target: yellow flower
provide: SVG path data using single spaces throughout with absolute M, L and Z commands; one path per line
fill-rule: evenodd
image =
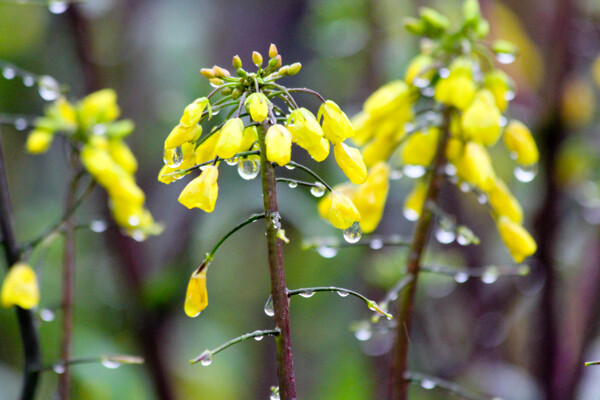
M 496 69 L 485 74 L 484 81 L 484 87 L 490 91 L 493 94 L 497 108 L 502 112 L 506 111 L 508 104 L 508 102 L 513 96 L 511 88 L 512 86 L 510 77 L 500 70 Z
M 190 182 L 182 191 L 178 199 L 180 203 L 190 209 L 195 207 L 203 210 L 208 213 L 213 212 L 218 195 L 218 187 L 217 183 L 218 173 L 218 168 L 215 166 L 207 166 L 202 173 L 202 174 Z
M 128 174 L 132 174 L 136 171 L 138 166 L 137 161 L 135 157 L 128 146 L 122 140 L 116 139 L 111 139 L 108 144 L 109 149 L 109 153 L 114 161 Z
M 257 126 L 252 125 L 247 127 L 243 131 L 243 136 L 242 143 L 240 146 L 240 152 L 249 150 L 255 145 L 258 140 Z
M 240 118 L 232 118 L 226 122 L 222 129 L 221 129 L 215 150 L 217 156 L 227 159 L 232 157 L 239 152 L 243 137 L 244 124 Z
M 354 135 L 354 131 L 352 127 L 351 123 L 345 113 L 341 110 L 337 104 L 330 100 L 328 100 L 320 106 L 317 116 L 317 120 L 322 120 L 322 127 L 325 137 L 334 144 L 344 141 L 345 139 Z
M 423 207 L 425 202 L 427 191 L 427 186 L 423 181 L 419 181 L 405 200 L 404 205 L 404 214 L 406 218 L 413 221 L 418 219 L 421 215 Z
M 281 166 L 288 164 L 291 158 L 292 135 L 283 125 L 275 124 L 269 128 L 266 134 L 265 141 L 267 154 L 266 155 L 268 160 L 276 163 Z
M 86 169 L 100 185 L 106 188 L 116 183 L 118 179 L 118 172 L 116 167 L 118 167 L 108 152 L 108 150 L 99 146 L 95 146 L 92 141 L 83 145 L 80 157 L 82 163 Z
M 348 197 L 338 191 L 332 191 L 331 204 L 328 214 L 328 218 L 334 227 L 341 229 L 348 229 L 354 222 L 358 222 L 361 220 L 361 216 L 353 203 Z
M 328 219 L 329 212 L 331 208 L 332 200 L 332 193 L 330 192 L 324 196 L 318 204 L 318 211 L 320 216 L 324 219 Z M 357 187 L 349 182 L 347 182 L 335 186 L 332 190 L 338 192 L 348 197 L 352 200 L 357 191 Z
M 26 142 L 26 149 L 28 153 L 34 154 L 38 154 L 46 152 L 49 148 L 53 140 L 54 134 L 50 131 L 45 129 L 35 128 L 29 135 Z
M 473 142 L 468 142 L 465 146 L 463 156 L 457 160 L 455 165 L 457 169 L 457 175 L 462 179 L 488 192 L 493 188 L 495 180 L 495 175 L 490 157 L 486 149 L 481 144 Z
M 322 129 L 314 115 L 308 110 L 304 108 L 299 108 L 292 111 L 288 117 L 285 125 L 292 135 L 294 143 L 307 150 L 314 159 L 319 162 L 324 160 L 329 155 L 329 142 L 324 139 L 324 134 Z
M 179 174 L 177 178 L 173 176 L 168 175 L 178 170 L 184 170 L 190 168 L 196 164 L 196 159 L 195 144 L 187 142 L 189 143 L 185 143 L 181 146 L 183 159 L 182 163 L 176 168 L 171 168 L 166 165 L 162 167 L 158 175 L 158 180 L 163 183 L 168 184 L 176 180 L 180 177 L 182 177 L 189 172 L 180 175 Z
M 208 98 L 203 97 L 196 100 L 185 108 L 184 112 L 180 120 L 180 125 L 187 127 L 193 127 L 198 124 L 202 116 L 203 111 L 209 103 Z
M 13 265 L 8 272 L 2 285 L 0 292 L 3 307 L 8 308 L 15 305 L 25 309 L 31 309 L 37 306 L 40 300 L 40 296 L 37 278 L 34 270 L 27 264 L 19 262 Z
M 357 145 L 361 146 L 371 140 L 376 134 L 376 130 L 374 126 L 376 122 L 367 112 L 362 111 L 351 119 L 352 126 L 354 127 L 355 133 L 351 140 Z
M 462 117 L 462 126 L 464 134 L 467 139 L 481 143 L 486 146 L 491 146 L 495 144 L 500 136 L 501 131 L 500 122 L 501 114 L 496 106 L 493 94 L 488 89 L 483 89 L 478 91 L 472 104 L 467 108 Z
M 505 216 L 500 216 L 497 221 L 497 227 L 504 242 L 512 256 L 515 262 L 519 263 L 532 254 L 537 250 L 537 245 L 535 241 L 525 228 L 519 224 L 514 222 Z
M 390 115 L 402 109 L 409 109 L 411 104 L 410 99 L 410 92 L 407 84 L 401 80 L 396 80 L 386 84 L 378 89 L 366 99 L 363 110 L 371 116 L 376 118 Z M 397 117 L 401 119 L 403 117 Z
M 76 128 L 77 120 L 77 114 L 74 106 L 70 103 L 65 98 L 61 96 L 50 106 L 46 113 L 49 116 L 56 119 L 60 124 L 62 128 L 67 129 L 72 129 Z
M 373 166 L 369 171 L 368 178 L 365 183 L 360 186 L 356 192 L 351 198 L 360 214 L 361 218 L 361 228 L 364 233 L 371 233 L 376 229 L 382 217 L 389 189 L 389 167 L 385 162 L 381 162 Z
M 537 146 L 529 129 L 522 122 L 515 120 L 511 120 L 505 129 L 503 139 L 508 150 L 516 155 L 517 162 L 522 165 L 527 166 L 537 163 L 539 158 L 539 154 Z
M 519 203 L 501 179 L 496 178 L 495 183 L 491 191 L 488 193 L 489 197 L 489 202 L 496 214 L 507 217 L 514 222 L 521 224 L 523 217 L 523 212 Z
M 435 90 L 434 99 L 441 103 L 454 106 L 462 110 L 466 108 L 472 101 L 476 90 L 476 86 L 472 78 L 472 61 L 465 58 L 457 58 L 451 64 L 449 70 L 449 77 L 440 79 L 436 85 Z
M 268 115 L 269 111 L 269 101 L 264 94 L 259 92 L 260 93 L 253 93 L 248 96 L 245 101 L 244 104 L 253 121 L 259 122 L 263 122 Z
M 419 131 L 412 134 L 408 139 L 402 151 L 402 158 L 405 164 L 426 166 L 430 165 L 435 155 L 437 147 L 437 143 L 439 135 L 439 128 L 429 128 L 426 132 Z
M 428 68 L 433 64 L 433 60 L 431 56 L 426 54 L 419 54 L 411 61 L 407 69 L 405 76 L 405 82 L 410 85 L 414 84 L 415 79 L 423 79 L 429 81 L 432 79 L 435 72 L 433 68 L 432 68 L 427 71 L 424 71 Z
M 216 157 L 216 148 L 221 132 L 222 131 L 218 131 L 213 133 L 212 135 L 196 148 L 196 163 L 200 164 L 207 161 L 212 160 Z
M 452 137 L 448 139 L 445 153 L 448 160 L 454 164 L 456 164 L 457 161 L 463 153 L 464 148 L 463 143 L 460 139 Z
M 165 149 L 173 149 L 179 147 L 185 143 L 190 142 L 197 136 L 202 133 L 202 129 L 200 125 L 196 125 L 186 126 L 179 123 L 170 133 L 165 141 L 164 146 Z
M 191 276 L 188 284 L 184 306 L 184 310 L 187 316 L 192 317 L 192 318 L 197 316 L 208 306 L 208 298 L 206 286 L 206 277 L 207 269 L 205 264 L 201 271 L 196 270 Z
M 88 128 L 96 124 L 113 121 L 120 115 L 120 110 L 116 102 L 117 95 L 113 89 L 103 89 L 86 96 L 81 102 L 79 106 L 79 113 L 82 124 L 84 128 Z
M 357 184 L 361 184 L 365 182 L 367 178 L 367 170 L 362 155 L 358 149 L 348 146 L 342 142 L 334 145 L 334 153 L 336 161 L 342 170 L 352 183 Z

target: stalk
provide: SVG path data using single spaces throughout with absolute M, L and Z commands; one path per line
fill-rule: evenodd
M 40 348 L 37 329 L 34 322 L 34 317 L 32 312 L 15 306 L 23 346 L 25 363 L 22 388 L 19 400 L 33 400 L 37 387 L 41 362 Z M 12 213 L 5 163 L 0 134 L 0 227 L 2 235 L 2 242 L 8 269 L 19 260 L 20 251 L 13 228 Z
M 428 242 L 434 220 L 434 214 L 428 205 L 436 202 L 438 193 L 443 179 L 443 168 L 445 161 L 445 150 L 449 135 L 450 110 L 446 109 L 443 116 L 442 133 L 439 138 L 435 157 L 433 161 L 425 200 L 420 217 L 417 222 L 409 251 L 407 265 L 407 276 L 411 278 L 401 295 L 400 303 L 397 313 L 397 326 L 396 339 L 392 355 L 392 361 L 388 397 L 392 400 L 406 400 L 408 396 L 408 387 L 410 383 L 406 376 L 410 335 L 418 277 L 421 270 L 421 259 Z
M 260 148 L 261 166 L 261 174 L 263 194 L 268 253 L 268 259 L 271 283 L 271 294 L 273 302 L 275 329 L 279 330 L 280 334 L 275 337 L 277 352 L 277 372 L 279 384 L 279 392 L 281 400 L 292 400 L 296 399 L 295 381 L 289 323 L 289 301 L 285 279 L 282 249 L 282 241 L 277 238 L 277 230 L 270 216 L 277 215 L 278 209 L 275 174 L 273 165 L 267 158 L 265 138 L 268 125 L 266 121 L 261 124 L 258 136 Z

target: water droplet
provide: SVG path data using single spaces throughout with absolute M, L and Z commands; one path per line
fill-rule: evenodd
M 57 363 L 52 366 L 52 370 L 57 374 L 62 374 L 65 372 L 65 368 L 63 364 L 61 363 Z
M 318 182 L 315 182 L 315 186 L 312 186 L 310 190 L 311 194 L 316 197 L 318 198 L 323 196 L 325 192 L 326 188 L 325 187 L 322 183 Z
M 497 61 L 502 64 L 510 64 L 514 62 L 516 58 L 514 54 L 510 53 L 497 53 L 496 56 Z
M 403 214 L 406 219 L 410 221 L 414 221 L 418 220 L 419 216 L 419 213 L 411 208 L 405 207 L 403 210 Z
M 359 241 L 362 235 L 362 231 L 359 222 L 354 222 L 351 226 L 343 231 L 343 236 L 346 242 L 351 243 L 355 243 Z
M 200 362 L 202 366 L 207 366 L 211 365 L 212 361 L 212 355 L 210 351 L 207 350 L 202 353 L 202 354 L 199 358 Z
M 420 383 L 420 384 L 423 389 L 430 390 L 435 388 L 436 384 L 431 380 L 427 379 L 423 379 Z
M 320 245 L 322 246 L 317 247 L 317 252 L 324 258 L 331 258 L 335 257 L 338 253 L 339 250 L 336 248 L 324 245 Z
M 350 294 L 347 291 L 339 290 L 336 293 L 341 297 L 346 297 Z
M 5 79 L 9 80 L 13 79 L 16 75 L 16 71 L 13 68 L 9 67 L 5 67 L 2 71 L 2 75 Z
M 255 335 L 254 340 L 259 341 L 260 341 L 265 337 L 261 335 L 262 336 L 256 336 Z
M 470 244 L 471 242 L 471 240 L 464 234 L 465 233 L 459 232 L 456 238 L 457 243 L 462 246 L 466 246 Z
M 456 234 L 452 229 L 444 228 L 446 227 L 441 227 L 436 230 L 435 235 L 437 241 L 443 244 L 449 244 L 453 242 L 456 238 Z
M 511 90 L 507 90 L 504 94 L 504 99 L 507 101 L 512 101 L 515 97 L 515 92 Z
M 280 400 L 279 389 L 278 387 L 273 387 L 271 388 L 272 392 L 270 395 L 269 400 Z
M 294 170 L 295 168 L 295 166 L 293 165 L 287 164 L 286 163 L 285 168 L 289 170 Z
M 394 169 L 389 172 L 389 179 L 392 180 L 400 180 L 404 175 L 402 171 L 403 170 L 396 169 Z
M 173 169 L 179 167 L 183 161 L 183 155 L 181 147 L 177 147 L 173 149 L 164 149 L 163 160 L 166 166 Z
M 487 284 L 491 284 L 496 282 L 499 276 L 498 269 L 495 267 L 488 267 L 484 272 L 481 277 L 482 282 L 486 283 Z
M 148 236 L 148 235 L 141 230 L 137 229 L 132 232 L 131 232 L 130 236 L 136 241 L 138 242 L 142 242 L 146 240 Z
M 55 314 L 52 310 L 48 309 L 42 309 L 39 311 L 39 315 L 42 320 L 46 322 L 50 322 L 54 320 L 55 318 Z
M 406 122 L 404 125 L 404 129 L 405 133 L 409 133 L 415 130 L 416 128 L 414 124 L 410 122 Z
M 268 299 L 270 300 L 265 304 L 264 309 L 265 314 L 270 317 L 272 317 L 274 316 L 274 312 L 272 299 Z
M 110 369 L 114 369 L 118 368 L 122 365 L 120 362 L 112 360 L 107 358 L 103 358 L 101 362 L 104 367 Z
M 50 0 L 49 5 L 49 11 L 54 14 L 61 14 L 65 12 L 68 9 L 69 5 L 67 1 L 61 0 Z
M 464 193 L 466 193 L 470 191 L 471 190 L 471 186 L 467 183 L 465 182 L 461 182 L 459 185 L 459 189 Z
M 359 329 L 354 332 L 355 337 L 360 341 L 366 341 L 368 340 L 372 337 L 373 333 L 370 327 L 365 327 Z
M 509 152 L 509 157 L 513 160 L 517 160 L 518 156 L 519 155 L 515 152 Z
M 246 159 L 241 159 L 238 163 L 238 173 L 240 177 L 246 180 L 251 180 L 257 177 L 260 171 L 260 163 L 258 160 Z
M 419 77 L 415 77 L 417 78 L 413 79 L 413 85 L 418 88 L 424 88 L 430 85 L 430 80 L 425 78 Z
M 463 272 L 457 272 L 454 276 L 454 278 L 455 282 L 460 283 L 464 283 L 469 279 L 469 275 L 467 273 Z
M 23 76 L 23 84 L 27 87 L 32 87 L 35 83 L 35 78 L 32 76 L 28 74 Z
M 14 123 L 15 129 L 19 130 L 17 131 L 22 131 L 26 129 L 28 124 L 27 125 L 27 121 L 23 118 L 17 118 Z
M 92 221 L 91 221 L 89 226 L 91 231 L 98 233 L 105 232 L 108 226 L 106 222 L 102 220 L 94 220 Z
M 105 135 L 107 131 L 107 126 L 104 124 L 97 124 L 92 127 L 92 133 L 95 135 L 102 136 L 100 135 Z
M 425 173 L 426 171 L 424 167 L 423 166 L 415 165 L 407 165 L 402 168 L 404 169 L 403 170 L 404 174 L 410 178 L 414 178 L 413 179 L 422 177 Z
M 139 217 L 136 215 L 130 215 L 127 221 L 129 225 L 134 226 L 135 226 L 139 225 L 140 221 Z
M 444 170 L 445 174 L 450 177 L 451 177 L 455 176 L 457 171 L 455 166 L 453 164 L 449 163 L 445 165 Z
M 40 95 L 44 100 L 48 101 L 52 101 L 58 98 L 60 94 L 60 88 L 59 84 L 53 77 L 46 75 L 39 77 L 38 83 L 38 91 Z
M 508 120 L 505 116 L 500 116 L 499 120 L 498 121 L 498 125 L 501 127 L 507 126 Z
M 288 184 L 289 188 L 296 188 L 298 185 L 299 184 L 295 181 L 290 181 Z
M 378 250 L 382 248 L 383 246 L 383 241 L 379 239 L 372 239 L 369 244 L 370 248 L 374 250 Z
M 300 292 L 299 295 L 304 298 L 309 298 L 313 296 L 314 296 L 315 292 L 313 291 L 308 290 L 306 291 Z
M 422 95 L 426 97 L 433 97 L 435 93 L 435 89 L 433 87 L 429 86 L 421 90 Z
M 439 76 L 443 79 L 448 78 L 450 74 L 450 72 L 448 68 L 440 68 L 438 72 Z
M 514 174 L 517 179 L 522 182 L 529 182 L 533 180 L 537 174 L 538 171 L 537 164 L 531 166 L 527 166 L 517 165 L 514 170 Z
M 488 201 L 488 196 L 484 193 L 480 194 L 477 197 L 478 202 L 483 205 L 484 203 L 485 205 Z
M 237 157 L 233 157 L 225 160 L 226 163 L 231 166 L 236 165 L 238 162 Z

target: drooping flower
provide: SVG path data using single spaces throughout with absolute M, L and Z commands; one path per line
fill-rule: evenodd
M 5 278 L 0 291 L 0 295 L 3 307 L 8 308 L 15 305 L 25 309 L 32 309 L 38 305 L 40 298 L 39 288 L 36 274 L 34 270 L 26 263 L 19 262 L 10 268 Z
M 241 144 L 242 144 L 244 127 L 243 121 L 239 118 L 232 118 L 225 123 L 219 134 L 215 149 L 216 155 L 225 159 L 233 157 L 237 153 L 239 152 Z
M 499 216 L 497 223 L 497 227 L 504 242 L 512 256 L 515 262 L 519 263 L 532 254 L 537 250 L 537 245 L 535 241 L 526 229 L 521 225 L 504 216 Z
M 354 131 L 350 121 L 346 115 L 335 102 L 328 100 L 321 104 L 317 116 L 317 120 L 322 120 L 322 128 L 326 138 L 334 144 L 344 141 L 345 139 L 354 135 Z
M 341 142 L 334 145 L 334 152 L 335 158 L 339 166 L 352 183 L 357 184 L 364 183 L 367 179 L 367 170 L 362 155 L 358 149 L 349 146 Z
M 259 92 L 250 94 L 246 99 L 244 104 L 253 121 L 260 123 L 264 121 L 268 115 L 269 111 L 269 101 L 266 96 L 262 93 Z
M 192 273 L 188 284 L 184 306 L 184 310 L 187 316 L 192 317 L 192 318 L 197 316 L 208 306 L 208 298 L 206 286 L 206 281 L 207 265 L 205 264 Z
M 462 127 L 464 135 L 466 139 L 475 141 L 486 146 L 491 146 L 495 144 L 499 138 L 501 133 L 500 121 L 501 115 L 495 103 L 493 94 L 488 89 L 480 89 L 477 93 L 471 105 L 465 111 L 462 117 Z
M 361 216 L 353 203 L 347 196 L 338 191 L 333 191 L 331 195 L 331 205 L 328 214 L 328 218 L 334 227 L 341 229 L 348 229 L 354 222 L 358 222 L 361 220 Z
M 505 144 L 508 150 L 516 156 L 516 161 L 520 164 L 526 166 L 532 165 L 538 162 L 539 158 L 539 152 L 537 146 L 529 129 L 522 122 L 515 120 L 511 120 L 505 128 L 503 138 Z
M 218 187 L 217 183 L 218 175 L 218 167 L 210 165 L 206 167 L 200 176 L 199 176 L 193 180 L 184 188 L 179 197 L 179 202 L 188 208 L 199 208 L 206 212 L 211 213 L 214 209 L 218 194 Z
M 276 163 L 282 167 L 290 162 L 291 158 L 292 135 L 282 124 L 275 124 L 270 127 L 267 132 L 265 137 L 265 141 L 267 153 L 266 155 L 268 160 Z

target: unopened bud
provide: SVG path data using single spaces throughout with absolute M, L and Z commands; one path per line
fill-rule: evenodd
M 218 66 L 214 66 L 213 69 L 215 72 L 215 76 L 218 77 L 228 77 L 231 75 L 229 71 L 223 68 Z
M 232 93 L 233 89 L 231 87 L 228 87 L 224 88 L 221 92 L 222 95 L 226 96 Z
M 508 41 L 504 40 L 497 40 L 493 42 L 492 48 L 495 54 L 508 54 L 515 55 L 518 53 L 518 49 L 516 45 Z
M 278 53 L 278 51 L 276 45 L 272 43 L 270 46 L 269 51 L 269 58 L 273 58 L 277 57 Z
M 465 0 L 463 4 L 463 15 L 466 25 L 471 26 L 476 26 L 479 19 L 481 15 L 480 8 L 478 0 Z
M 236 70 L 236 74 L 240 77 L 242 78 L 247 76 L 247 72 L 242 68 L 240 68 Z
M 423 21 L 431 28 L 430 30 L 442 32 L 449 28 L 450 23 L 447 17 L 443 15 L 437 11 L 431 8 L 427 7 L 420 8 L 420 14 Z
M 287 65 L 283 66 L 278 70 L 279 75 L 285 76 L 283 75 L 288 75 L 289 71 L 289 66 Z
M 252 56 L 252 60 L 254 64 L 258 67 L 261 67 L 263 63 L 263 59 L 262 55 L 258 52 L 257 51 L 253 51 Z
M 213 79 L 209 79 L 209 82 L 214 85 L 217 86 L 219 86 L 223 84 L 223 81 L 221 79 L 217 78 L 211 78 Z
M 277 55 L 275 59 L 277 60 L 277 63 L 275 67 L 278 68 L 282 66 L 282 59 L 281 55 Z
M 210 79 L 214 78 L 215 76 L 213 69 L 204 68 L 200 70 L 200 72 L 205 78 Z
M 403 23 L 405 28 L 408 32 L 413 34 L 416 35 L 423 35 L 425 31 L 425 26 L 424 22 L 420 19 L 412 18 L 413 17 L 409 17 L 404 19 Z
M 489 33 L 490 31 L 490 27 L 488 21 L 484 19 L 480 19 L 475 30 L 477 37 L 482 38 L 486 37 Z
M 297 74 L 301 69 L 302 65 L 298 62 L 295 63 L 289 66 L 288 73 L 290 76 Z
M 235 88 L 232 92 L 232 97 L 234 100 L 239 98 L 242 94 L 243 93 L 241 89 L 237 88 Z
M 236 70 L 242 68 L 242 62 L 240 57 L 238 56 L 240 55 L 237 55 L 233 57 L 232 64 L 233 66 Z

